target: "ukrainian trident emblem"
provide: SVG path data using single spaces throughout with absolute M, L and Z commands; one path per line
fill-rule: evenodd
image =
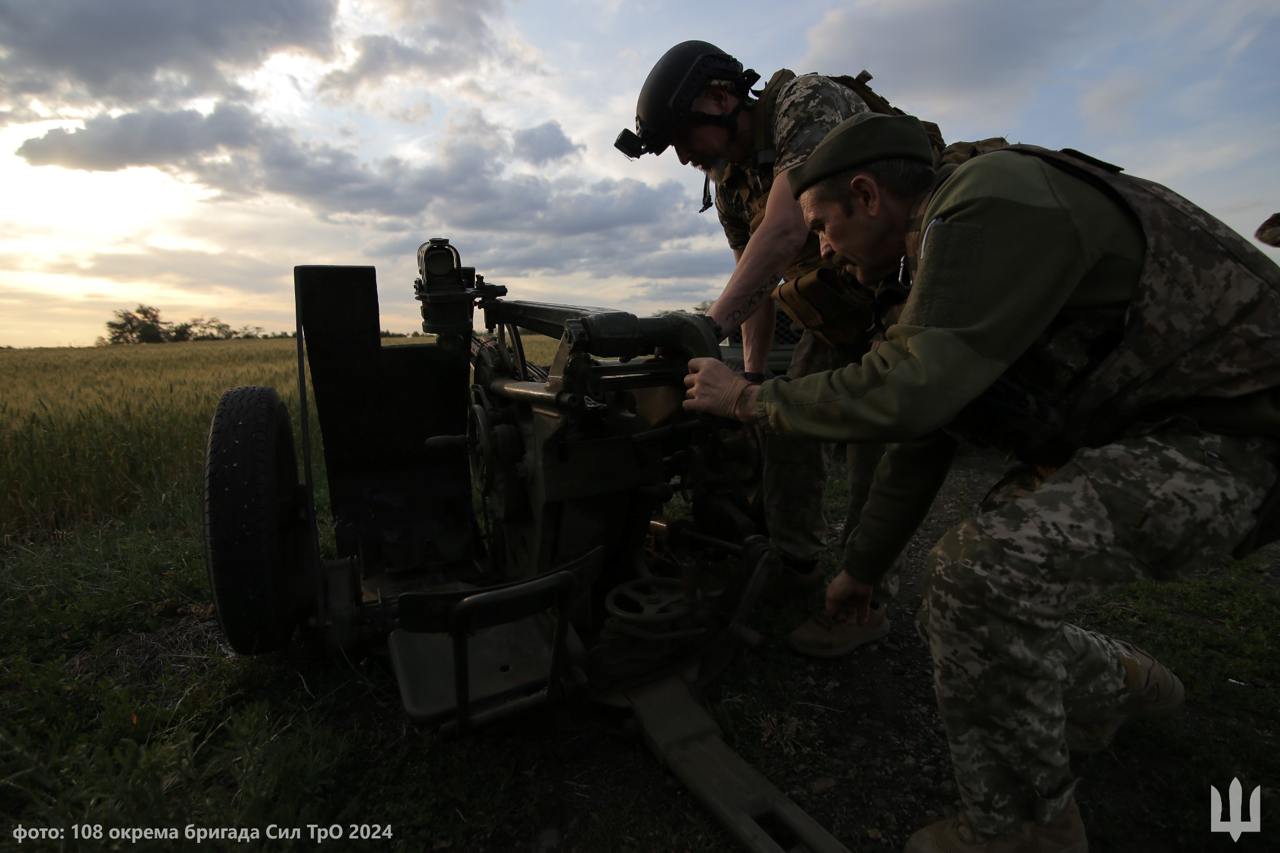
M 1237 777 L 1233 779 L 1228 789 L 1229 807 L 1229 819 L 1224 819 L 1221 795 L 1215 786 L 1210 785 L 1211 799 L 1211 832 L 1222 832 L 1231 834 L 1233 842 L 1237 842 L 1241 834 L 1251 832 L 1256 833 L 1261 831 L 1261 786 L 1255 787 L 1251 793 L 1248 813 L 1250 819 L 1244 820 L 1242 816 L 1242 787 Z

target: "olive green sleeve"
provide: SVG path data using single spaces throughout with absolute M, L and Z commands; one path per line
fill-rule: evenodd
M 858 364 L 793 380 L 775 379 L 762 384 L 755 413 L 773 431 L 838 441 L 904 441 L 924 436 L 946 425 L 994 382 L 1043 331 L 1057 315 L 1092 260 L 1085 258 L 1073 219 L 1058 199 L 1052 185 L 1037 174 L 1022 175 L 1016 192 L 993 192 L 981 174 L 966 180 L 963 166 L 936 194 L 926 213 L 918 272 L 900 319 Z
M 920 440 L 890 445 L 877 467 L 871 491 L 861 513 L 856 534 L 850 537 L 845 546 L 843 568 L 859 581 L 874 586 L 890 568 L 927 514 L 950 468 L 957 442 L 945 433 L 934 433 Z

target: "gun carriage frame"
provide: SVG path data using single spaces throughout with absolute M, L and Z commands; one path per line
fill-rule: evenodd
M 505 287 L 486 283 L 444 238 L 420 246 L 415 291 L 431 342 L 382 347 L 374 269 L 352 266 L 295 267 L 302 474 L 300 478 L 290 418 L 274 389 L 232 388 L 221 399 L 210 432 L 206 485 L 206 555 L 220 623 L 234 651 L 251 655 L 281 649 L 300 626 L 340 649 L 386 642 L 406 713 L 425 724 L 461 731 L 576 692 L 633 707 L 651 746 L 745 846 L 759 850 L 844 848 L 723 743 L 716 726 L 697 700 L 742 644 L 760 641 L 747 622 L 774 563 L 743 496 L 758 462 L 749 433 L 725 423 L 687 416 L 680 407 L 687 359 L 721 354 L 707 323 L 690 314 L 643 317 L 605 309 L 508 300 Z M 308 398 L 308 367 L 323 446 L 334 553 L 322 555 Z M 534 365 L 525 357 L 522 330 L 561 340 L 551 365 Z M 687 508 L 681 519 L 665 511 L 679 495 Z M 488 335 L 472 331 L 477 308 Z

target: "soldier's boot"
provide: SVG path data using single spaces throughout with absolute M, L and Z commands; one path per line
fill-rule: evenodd
M 1148 653 L 1128 643 L 1122 643 L 1127 651 L 1121 662 L 1125 671 L 1125 684 L 1129 694 L 1115 714 L 1092 720 L 1067 720 L 1066 735 L 1069 750 L 1086 754 L 1100 752 L 1110 744 L 1119 729 L 1129 720 L 1135 717 L 1164 715 L 1173 712 L 1183 704 L 1185 697 L 1184 686 L 1178 677 Z
M 975 833 L 963 816 L 953 817 L 932 823 L 917 831 L 909 838 L 904 853 L 1087 853 L 1088 843 L 1078 808 L 1072 798 L 1061 814 L 1049 823 L 1024 822 L 1016 829 L 1003 835 L 985 838 Z
M 860 646 L 879 640 L 888 634 L 890 627 L 885 607 L 872 608 L 868 621 L 862 625 L 856 624 L 854 620 L 836 621 L 820 610 L 789 634 L 788 643 L 793 650 L 804 655 L 823 658 L 832 658 L 847 655 Z

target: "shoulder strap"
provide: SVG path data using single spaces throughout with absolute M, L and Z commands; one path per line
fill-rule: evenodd
M 771 165 L 776 158 L 775 142 L 773 135 L 778 94 L 783 85 L 796 77 L 795 73 L 787 69 L 781 69 L 772 75 L 762 92 L 754 108 L 758 111 L 759 119 L 754 124 L 754 166 Z
M 903 111 L 893 107 L 888 100 L 877 93 L 867 84 L 874 76 L 864 68 L 855 78 L 847 75 L 832 76 L 831 78 L 854 91 L 872 112 L 883 114 L 902 115 Z
M 830 78 L 852 90 L 867 106 L 872 112 L 890 115 L 905 115 L 904 111 L 892 106 L 888 100 L 874 91 L 867 83 L 874 78 L 868 70 L 864 69 L 855 77 L 844 75 L 834 76 Z M 941 162 L 942 153 L 945 146 L 944 139 L 937 124 L 921 119 L 921 123 L 929 137 L 934 153 L 935 165 Z
M 758 111 L 757 118 L 753 123 L 753 148 L 752 165 L 758 167 L 771 167 L 776 158 L 773 134 L 774 122 L 778 94 L 783 85 L 796 77 L 795 73 L 787 69 L 781 69 L 772 75 L 756 101 L 750 104 L 750 109 Z M 711 176 L 707 175 L 704 182 L 700 213 L 710 209 L 713 203 L 711 191 Z

